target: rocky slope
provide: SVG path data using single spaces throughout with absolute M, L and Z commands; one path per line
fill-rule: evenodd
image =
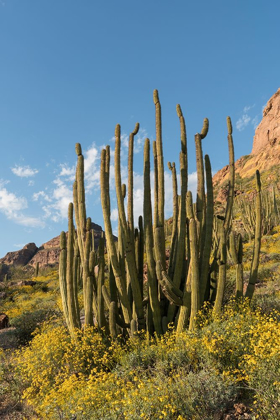
M 237 177 L 246 178 L 252 177 L 257 169 L 262 173 L 268 172 L 273 167 L 280 164 L 280 87 L 275 94 L 271 97 L 263 111 L 263 118 L 256 130 L 254 138 L 252 151 L 250 155 L 244 156 L 237 160 L 235 164 L 236 173 Z M 222 185 L 228 179 L 228 165 L 219 171 L 218 171 L 213 178 L 214 185 Z M 268 174 L 268 181 L 278 181 L 273 178 L 273 173 Z M 219 199 L 222 199 L 221 194 Z
M 50 266 L 58 264 L 59 259 L 60 247 L 59 249 L 60 236 L 58 236 L 43 244 L 38 248 L 34 243 L 30 243 L 24 246 L 22 250 L 7 253 L 6 256 L 0 259 L 0 264 L 8 266 L 12 265 L 15 266 L 24 266 L 29 265 L 35 267 L 37 262 L 39 262 L 39 267 Z M 92 222 L 92 227 L 94 230 L 95 244 L 95 248 L 97 248 L 102 232 L 102 227 Z

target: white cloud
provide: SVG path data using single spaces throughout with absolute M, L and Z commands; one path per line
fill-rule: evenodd
M 28 186 L 32 187 L 32 186 L 36 185 L 35 184 L 34 180 L 30 180 L 28 183 Z
M 248 125 L 251 120 L 251 117 L 247 114 L 243 114 L 241 118 L 236 122 L 236 127 L 238 131 L 243 131 L 247 125 Z
M 243 108 L 244 113 L 246 113 L 250 110 L 255 107 L 255 104 L 251 105 L 249 105 L 244 107 L 244 110 Z
M 33 169 L 29 166 L 22 166 L 16 165 L 15 167 L 11 168 L 12 172 L 17 176 L 22 177 L 20 178 L 27 177 L 31 177 L 38 173 L 39 172 L 37 169 Z
M 22 213 L 22 210 L 24 210 L 29 206 L 25 197 L 18 197 L 13 193 L 9 192 L 7 189 L 2 187 L 0 190 L 0 210 L 8 219 L 13 221 L 18 224 L 29 227 L 39 227 L 39 226 L 43 227 L 42 221 L 38 218 L 27 216 Z
M 61 168 L 61 172 L 60 170 L 59 176 L 63 176 L 68 177 L 72 180 L 76 179 L 75 178 L 75 166 L 70 167 L 66 164 L 61 164 L 60 166 Z
M 118 210 L 119 209 L 115 208 L 111 211 L 111 221 L 114 221 L 112 222 L 118 221 Z
M 94 144 L 85 152 L 84 157 L 85 185 L 85 189 L 87 193 L 91 193 L 91 190 L 95 187 L 99 186 L 100 174 L 100 157 L 99 152 L 95 145 Z
M 40 197 L 44 200 L 48 202 L 50 202 L 53 200 L 43 191 L 39 191 L 38 193 L 34 193 L 32 197 L 33 201 L 38 201 Z

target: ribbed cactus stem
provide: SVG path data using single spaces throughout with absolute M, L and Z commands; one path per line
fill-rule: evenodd
M 91 220 L 89 217 L 86 222 L 86 235 L 84 253 L 83 275 L 84 295 L 85 317 L 85 325 L 93 325 L 93 279 L 90 274 L 89 265 L 90 256 L 91 234 L 90 230 L 91 226 Z
M 85 200 L 84 177 L 84 158 L 81 152 L 81 147 L 78 142 L 76 145 L 76 152 L 78 157 L 77 164 L 76 172 L 77 190 L 78 211 L 79 215 L 78 219 L 79 221 L 79 226 L 77 225 L 78 232 L 83 243 L 85 239 L 86 229 L 86 211 Z M 83 255 L 81 255 L 82 259 L 83 264 Z
M 209 127 L 209 121 L 206 117 L 203 122 L 203 126 L 200 134 L 202 140 L 203 139 L 204 139 L 208 133 Z
M 144 210 L 143 208 L 144 216 L 144 231 L 145 243 L 147 259 L 147 271 L 148 279 L 149 297 L 150 303 L 153 319 L 155 330 L 158 335 L 162 334 L 162 329 L 160 307 L 158 297 L 158 286 L 156 274 L 155 263 L 153 256 L 153 235 L 152 216 L 151 195 L 150 172 L 150 144 L 149 139 L 146 139 L 144 147 Z
M 220 239 L 219 248 L 219 258 L 218 263 L 219 267 L 217 287 L 216 296 L 213 313 L 216 315 L 220 314 L 220 313 L 222 309 L 222 305 L 225 287 L 226 277 L 226 265 L 227 259 L 226 238 L 225 229 L 223 223 L 219 223 L 219 241 Z
M 73 270 L 74 252 L 74 236 L 73 213 L 73 203 L 69 203 L 68 212 L 68 228 L 67 251 L 67 267 L 66 272 L 67 294 L 67 304 L 69 316 L 69 328 L 71 333 L 73 333 L 74 329 L 78 328 L 79 324 L 77 318 L 77 314 L 75 305 L 74 288 Z
M 132 242 L 132 238 L 128 230 L 125 213 L 123 196 L 121 186 L 121 168 L 120 159 L 121 141 L 120 126 L 117 124 L 115 132 L 115 180 L 118 208 L 121 225 L 124 235 L 123 235 L 126 254 L 126 267 L 129 278 L 131 283 L 131 287 L 133 296 L 133 300 L 138 319 L 138 325 L 140 329 L 145 328 L 145 320 L 140 287 L 136 268 L 134 248 Z
M 225 227 L 225 231 L 227 237 L 227 235 L 230 227 L 232 215 L 232 212 L 234 196 L 235 173 L 235 166 L 234 149 L 232 135 L 232 126 L 230 117 L 227 117 L 228 137 L 229 160 L 229 189 L 227 201 L 227 205 L 224 225 Z
M 253 256 L 250 273 L 249 283 L 247 287 L 246 294 L 245 296 L 251 300 L 255 289 L 255 285 L 257 280 L 258 271 L 259 259 L 261 244 L 262 217 L 262 212 L 261 189 L 261 185 L 260 174 L 258 170 L 256 172 L 256 210 L 255 208 L 256 216 L 255 232 L 254 245 Z
M 206 210 L 205 231 L 203 243 L 202 254 L 200 257 L 200 305 L 204 305 L 203 304 L 205 297 L 208 279 L 209 271 L 209 261 L 211 252 L 213 227 L 214 208 L 213 189 L 211 167 L 210 160 L 208 155 L 205 155 L 205 165 L 206 179 L 207 193 Z
M 66 272 L 66 262 L 67 258 L 66 243 L 66 237 L 65 232 L 62 231 L 60 237 L 60 246 L 59 267 L 59 278 L 60 290 L 62 302 L 62 306 L 64 315 L 68 329 L 70 327 L 69 316 L 67 301 L 67 293 Z
M 104 272 L 105 268 L 104 249 L 104 239 L 105 238 L 101 237 L 99 242 L 98 263 L 98 267 L 97 292 L 97 308 L 98 306 L 97 319 L 99 328 L 103 328 L 106 324 L 104 310 L 104 300 L 102 292 L 102 288 L 104 284 Z
M 141 291 L 142 301 L 143 299 L 143 277 L 144 257 L 144 234 L 143 221 L 143 217 L 139 215 L 138 222 L 139 232 L 137 246 L 137 258 L 138 264 L 137 268 L 138 274 L 138 279 Z
M 177 245 L 178 235 L 178 219 L 179 209 L 178 202 L 177 179 L 176 167 L 174 161 L 172 164 L 168 161 L 168 167 L 172 173 L 173 198 L 173 207 L 172 228 L 172 232 L 170 248 L 169 265 L 168 271 L 168 275 L 172 278 L 174 273 L 175 263 L 175 258 Z
M 156 117 L 156 140 L 157 162 L 157 175 L 158 197 L 158 214 L 155 226 L 156 226 L 155 233 L 155 244 L 156 260 L 160 259 L 164 267 L 165 259 L 165 244 L 164 225 L 165 221 L 164 214 L 164 203 L 165 199 L 164 192 L 164 162 L 163 157 L 162 134 L 161 111 L 161 105 L 159 100 L 158 91 L 154 89 L 154 95 L 153 95 L 155 107 Z
M 157 152 L 156 141 L 153 141 L 153 147 L 154 167 L 154 222 L 153 227 L 155 231 L 155 228 L 158 224 L 158 171 L 157 156 Z
M 134 130 L 131 133 L 129 137 L 128 163 L 128 180 L 127 203 L 127 211 L 128 227 L 128 231 L 131 237 L 131 243 L 133 244 L 134 227 L 133 206 L 133 158 L 134 142 L 134 138 L 137 133 L 138 133 L 139 129 L 139 123 L 136 123 Z
M 199 249 L 200 251 L 201 238 L 203 230 L 203 225 L 205 218 L 205 209 L 206 211 L 205 203 L 204 170 L 203 163 L 203 159 L 201 139 L 201 134 L 197 133 L 195 136 L 196 158 L 197 174 L 197 191 L 196 208 L 197 230 Z
M 74 293 L 75 307 L 77 316 L 77 320 L 80 328 L 80 311 L 78 297 L 80 278 L 80 274 L 79 269 L 80 271 L 79 260 L 79 252 L 77 240 L 75 238 L 74 245 L 74 260 L 73 265 L 73 283 Z
M 183 303 L 181 307 L 180 305 L 178 320 L 177 324 L 176 333 L 178 335 L 185 330 L 188 320 L 190 316 L 191 308 L 191 269 L 189 269 L 186 281 L 185 288 L 183 296 Z
M 102 149 L 101 156 L 100 186 L 101 194 L 101 199 L 103 214 L 107 247 L 109 251 L 110 259 L 111 262 L 116 284 L 118 290 L 125 322 L 130 324 L 132 317 L 131 308 L 129 302 L 127 293 L 126 288 L 125 280 L 122 275 L 118 259 L 113 235 L 111 222 L 110 217 L 110 206 L 109 183 L 109 172 L 108 174 L 109 166 L 105 164 L 108 162 L 108 157 L 106 157 L 107 151 Z
M 187 196 L 187 216 L 189 220 L 190 251 L 191 257 L 189 270 L 191 270 L 191 308 L 189 328 L 192 331 L 195 327 L 195 320 L 197 313 L 199 309 L 200 302 L 199 289 L 199 266 L 198 257 L 197 236 L 197 232 L 196 225 L 193 212 L 192 195 L 190 191 L 188 191 Z
M 242 238 L 240 234 L 238 234 L 237 239 L 237 256 L 236 275 L 236 297 L 239 298 L 243 296 L 243 251 Z
M 178 245 L 176 250 L 175 263 L 173 282 L 175 286 L 180 287 L 181 280 L 185 253 L 186 224 L 186 206 L 187 182 L 187 178 L 186 157 L 182 151 L 180 154 L 180 162 L 181 184 L 181 199 L 180 208 L 178 240 Z M 175 313 L 174 306 L 169 306 L 167 316 L 168 322 L 172 322 Z

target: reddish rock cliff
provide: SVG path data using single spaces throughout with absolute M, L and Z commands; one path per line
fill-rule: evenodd
M 276 93 L 271 97 L 263 111 L 263 118 L 256 130 L 253 143 L 253 148 L 251 154 L 240 158 L 236 161 L 235 166 L 236 174 L 239 174 L 241 178 L 245 178 L 253 176 L 257 168 L 261 173 L 267 171 L 272 167 L 280 164 L 280 89 L 278 89 Z M 214 175 L 213 180 L 214 185 L 221 185 L 228 177 L 228 164 Z
M 261 122 L 257 128 L 255 133 L 252 152 L 253 155 L 257 155 L 266 148 L 270 149 L 279 144 L 280 138 L 280 89 L 278 89 L 276 93 L 271 97 L 263 111 L 263 118 Z

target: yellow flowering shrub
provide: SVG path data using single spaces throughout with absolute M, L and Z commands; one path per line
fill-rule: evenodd
M 46 326 L 32 341 L 30 346 L 18 352 L 17 359 L 18 374 L 25 383 L 24 398 L 35 407 L 39 415 L 47 419 L 73 418 L 82 419 L 213 419 L 222 414 L 246 391 L 247 401 L 251 401 L 251 407 L 258 418 L 274 419 L 279 408 L 280 344 L 279 313 L 274 312 L 267 316 L 258 311 L 252 311 L 247 304 L 241 305 L 232 302 L 219 318 L 214 319 L 204 311 L 197 318 L 197 330 L 190 332 L 184 332 L 178 336 L 173 328 L 165 336 L 151 338 L 142 333 L 125 343 L 110 340 L 92 328 L 87 328 L 83 331 L 78 331 L 73 339 L 64 327 Z M 265 389 L 261 386 L 264 381 Z

